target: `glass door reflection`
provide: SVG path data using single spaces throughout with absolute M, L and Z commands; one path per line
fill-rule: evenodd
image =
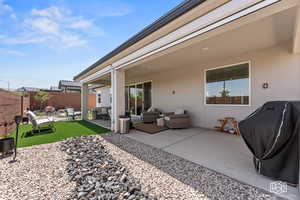
M 135 88 L 136 86 L 134 85 L 132 86 L 130 86 L 129 89 L 129 111 L 131 115 L 136 115 L 136 88 Z
M 139 84 L 138 86 L 137 84 L 136 91 L 136 115 L 139 115 L 144 111 L 143 106 L 144 103 L 143 98 L 144 94 L 143 96 L 144 89 L 143 91 L 143 84 Z
M 132 115 L 141 115 L 141 113 L 149 109 L 152 105 L 152 83 L 150 82 L 145 82 L 145 83 L 130 85 L 131 86 L 126 86 L 125 91 L 125 96 L 126 112 L 130 113 Z

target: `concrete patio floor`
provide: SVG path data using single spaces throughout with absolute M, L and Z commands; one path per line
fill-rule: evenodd
M 131 130 L 126 136 L 137 141 L 150 145 L 181 157 L 193 162 L 201 165 L 226 175 L 237 180 L 263 189 L 269 191 L 270 184 L 272 180 L 266 177 L 259 175 L 255 170 L 252 161 L 252 156 L 246 145 L 241 137 L 200 128 L 189 128 L 191 129 L 175 130 L 168 130 L 155 134 L 149 134 L 135 130 Z M 300 199 L 300 196 L 298 188 L 288 187 L 288 192 L 280 195 L 289 199 Z

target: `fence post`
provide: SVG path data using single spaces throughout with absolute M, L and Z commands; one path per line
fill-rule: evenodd
M 20 114 L 23 118 L 24 106 L 24 98 L 25 97 L 21 96 L 21 110 Z

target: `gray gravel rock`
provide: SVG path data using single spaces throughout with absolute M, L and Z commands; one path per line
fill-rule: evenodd
M 143 199 L 147 200 L 156 199 L 156 198 L 146 193 L 142 192 L 140 183 L 137 180 L 130 176 L 127 170 L 119 161 L 114 159 L 106 150 L 102 144 L 102 139 L 95 136 L 81 136 L 83 137 L 69 139 L 62 142 L 61 146 L 61 150 L 65 152 L 69 155 L 68 163 L 66 170 L 71 180 L 76 183 L 76 187 L 70 199 L 104 199 L 102 200 L 111 199 Z
M 50 144 L 38 145 L 37 146 L 22 148 L 18 149 L 17 163 L 7 163 L 12 159 L 11 157 L 0 160 L 0 200 L 47 200 L 51 199 L 59 200 L 68 199 L 75 187 L 74 183 L 69 182 L 67 173 L 65 172 L 65 168 L 68 164 L 66 160 L 68 159 L 67 155 L 59 150 L 59 143 L 54 143 Z

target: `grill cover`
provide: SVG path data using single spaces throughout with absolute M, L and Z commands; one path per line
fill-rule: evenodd
M 287 101 L 275 101 L 266 103 L 245 119 L 239 123 L 239 128 L 242 136 L 245 142 L 254 156 L 254 164 L 257 171 L 261 174 L 272 178 L 276 180 L 280 180 L 286 182 L 291 185 L 296 186 L 299 184 L 299 145 L 300 123 L 300 101 L 295 102 Z

